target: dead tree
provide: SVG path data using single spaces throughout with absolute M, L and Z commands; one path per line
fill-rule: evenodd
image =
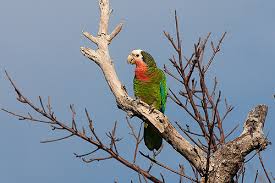
M 215 56 L 220 50 L 221 45 L 226 33 L 224 33 L 216 46 L 211 41 L 212 54 L 209 59 L 205 59 L 205 55 L 206 45 L 209 43 L 210 33 L 203 39 L 200 38 L 194 46 L 194 52 L 189 58 L 183 54 L 177 16 L 175 13 L 176 33 L 175 41 L 168 32 L 163 32 L 176 52 L 177 56 L 173 56 L 170 60 L 173 70 L 169 69 L 165 66 L 164 70 L 169 75 L 181 86 L 182 90 L 178 92 L 170 91 L 169 97 L 193 119 L 199 127 L 199 131 L 194 131 L 186 125 L 185 129 L 180 123 L 176 123 L 178 130 L 174 127 L 169 118 L 157 110 L 152 111 L 150 106 L 140 100 L 136 100 L 129 96 L 124 86 L 119 79 L 114 68 L 114 62 L 109 53 L 109 45 L 122 29 L 122 23 L 118 24 L 114 30 L 110 33 L 108 31 L 109 20 L 111 12 L 109 0 L 99 0 L 100 18 L 98 33 L 95 37 L 86 31 L 82 34 L 97 46 L 97 50 L 81 47 L 81 53 L 90 60 L 98 65 L 102 72 L 108 85 L 116 100 L 117 106 L 130 117 L 136 116 L 142 120 L 152 124 L 159 132 L 165 141 L 173 147 L 175 151 L 184 157 L 190 164 L 194 172 L 194 177 L 184 174 L 182 166 L 179 170 L 174 170 L 146 154 L 140 153 L 150 161 L 164 168 L 169 171 L 187 179 L 192 182 L 214 182 L 218 183 L 238 181 L 239 177 L 238 175 L 244 164 L 245 157 L 253 151 L 257 151 L 260 157 L 260 151 L 264 150 L 269 143 L 264 134 L 263 129 L 267 112 L 267 105 L 259 105 L 250 111 L 244 124 L 243 131 L 238 137 L 231 141 L 227 141 L 228 137 L 236 128 L 226 134 L 223 127 L 224 120 L 233 108 L 225 102 L 221 102 L 221 95 L 221 91 L 217 91 L 217 81 L 215 80 L 212 88 L 210 89 L 206 82 L 206 76 Z M 50 98 L 46 102 L 40 97 L 38 98 L 40 105 L 36 105 L 23 94 L 6 72 L 7 77 L 15 90 L 19 102 L 32 108 L 33 111 L 41 115 L 41 118 L 34 117 L 29 113 L 21 115 L 10 111 L 6 109 L 1 109 L 12 115 L 17 117 L 21 120 L 27 120 L 50 125 L 54 131 L 67 131 L 68 135 L 62 138 L 44 141 L 45 142 L 52 142 L 75 136 L 80 138 L 92 144 L 95 148 L 91 152 L 84 154 L 76 154 L 76 157 L 81 157 L 84 162 L 102 161 L 109 159 L 114 159 L 138 173 L 140 182 L 147 179 L 153 182 L 164 182 L 165 177 L 161 176 L 160 178 L 141 168 L 136 162 L 138 147 L 142 139 L 141 134 L 141 128 L 137 131 L 127 119 L 128 126 L 136 142 L 133 161 L 127 160 L 120 155 L 116 144 L 121 140 L 116 135 L 116 130 L 117 126 L 115 122 L 112 132 L 106 133 L 110 140 L 110 144 L 104 144 L 97 134 L 92 121 L 87 110 L 85 111 L 89 125 L 89 134 L 86 128 L 78 129 L 73 106 L 70 106 L 72 114 L 71 124 L 59 120 L 52 109 Z M 101 151 L 107 152 L 108 156 L 102 157 L 94 157 L 94 152 Z M 221 113 L 221 103 L 225 104 L 225 113 Z M 268 172 L 266 177 L 269 179 Z

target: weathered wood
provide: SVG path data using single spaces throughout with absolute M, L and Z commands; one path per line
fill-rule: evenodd
M 100 14 L 99 30 L 97 36 L 93 36 L 85 31 L 83 34 L 85 36 L 98 46 L 97 50 L 81 47 L 82 54 L 98 65 L 101 69 L 109 86 L 109 87 L 113 94 L 120 109 L 121 109 L 127 113 L 136 116 L 145 121 L 147 121 L 154 125 L 162 135 L 162 136 L 173 148 L 181 154 L 198 170 L 202 172 L 204 165 L 205 167 L 206 160 L 204 154 L 201 149 L 192 145 L 185 139 L 179 133 L 172 125 L 166 116 L 157 110 L 151 111 L 150 106 L 143 102 L 132 99 L 127 93 L 119 79 L 117 75 L 114 67 L 113 62 L 109 54 L 108 46 L 114 37 L 120 32 L 122 28 L 122 24 L 120 24 L 113 30 L 111 34 L 108 34 L 108 25 L 110 13 L 109 4 L 109 0 L 99 0 L 99 4 L 101 13 Z
M 154 125 L 161 135 L 172 147 L 192 164 L 201 175 L 205 175 L 207 161 L 206 154 L 199 148 L 188 142 L 172 125 L 167 116 L 156 110 L 151 111 L 150 106 L 141 101 L 135 100 L 128 95 L 124 86 L 120 81 L 116 73 L 113 62 L 109 54 L 108 46 L 114 38 L 118 35 L 122 28 L 122 23 L 117 25 L 115 29 L 108 35 L 108 28 L 110 13 L 109 0 L 99 0 L 100 16 L 98 35 L 94 36 L 87 32 L 82 34 L 97 45 L 97 50 L 81 47 L 82 54 L 98 65 L 101 69 L 108 85 L 116 100 L 116 102 L 119 108 L 131 116 L 135 116 Z M 207 182 L 214 182 L 219 183 L 232 181 L 234 176 L 237 172 L 244 161 L 246 155 L 255 150 L 263 150 L 268 144 L 268 142 L 264 135 L 262 130 L 267 112 L 267 106 L 263 105 L 259 105 L 249 113 L 245 123 L 243 133 L 236 139 L 225 144 L 220 148 L 210 157 L 209 166 L 210 166 L 207 178 Z M 205 182 L 204 176 L 200 182 Z
M 244 162 L 245 158 L 248 154 L 254 150 L 264 150 L 269 143 L 265 136 L 264 137 L 263 128 L 268 109 L 267 105 L 257 105 L 254 109 L 250 111 L 244 124 L 244 128 L 242 134 L 237 138 L 227 143 L 215 152 L 211 160 L 211 169 L 209 173 L 209 180 L 206 182 L 225 183 L 230 183 Z

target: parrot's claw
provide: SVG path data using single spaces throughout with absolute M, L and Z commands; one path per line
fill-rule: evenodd
M 137 106 L 137 104 L 138 104 L 136 100 L 134 100 L 130 103 L 132 103 L 132 105 Z
M 153 105 L 150 105 L 149 108 L 149 113 L 151 114 L 155 109 Z
M 132 103 L 135 107 L 136 106 L 142 101 L 137 97 L 136 99 L 132 101 Z
M 136 102 L 139 104 L 141 101 L 139 97 L 136 97 Z

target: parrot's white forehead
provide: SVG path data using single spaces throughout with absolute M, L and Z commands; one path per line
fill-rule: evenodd
M 141 54 L 142 50 L 140 49 L 135 49 L 137 50 L 133 50 L 131 53 L 136 55 L 137 54 Z

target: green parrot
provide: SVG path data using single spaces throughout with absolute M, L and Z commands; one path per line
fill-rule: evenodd
M 154 108 L 164 113 L 166 105 L 167 94 L 166 79 L 165 75 L 163 71 L 157 67 L 156 63 L 153 58 L 150 54 L 142 50 L 133 50 L 127 59 L 128 63 L 136 65 L 135 71 L 135 75 L 133 83 L 134 85 L 134 93 L 137 98 L 148 104 Z M 152 125 L 145 122 L 144 125 L 144 140 L 145 144 L 149 150 L 153 151 L 154 149 L 159 150 L 162 144 L 162 139 L 159 133 L 156 128 Z

